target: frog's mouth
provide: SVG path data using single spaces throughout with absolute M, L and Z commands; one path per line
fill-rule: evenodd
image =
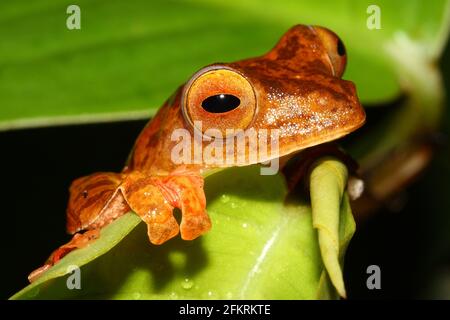
M 219 162 L 205 166 L 204 174 L 208 175 L 228 167 L 240 166 L 238 167 L 260 164 L 264 167 L 269 168 L 265 174 L 276 174 L 284 169 L 287 163 L 302 154 L 308 153 L 309 155 L 322 156 L 339 156 L 345 153 L 333 142 L 356 130 L 364 124 L 365 116 L 361 121 L 335 131 L 326 133 L 319 136 L 313 136 L 306 140 L 297 141 L 291 137 L 278 136 L 275 142 L 268 139 L 264 145 L 263 150 L 248 143 L 240 150 L 235 151 L 234 158 L 237 161 L 231 162 Z M 350 156 L 346 156 L 342 159 L 350 163 L 354 166 L 353 162 L 348 160 Z M 226 156 L 224 151 L 224 160 Z M 318 150 L 313 152 L 310 150 Z

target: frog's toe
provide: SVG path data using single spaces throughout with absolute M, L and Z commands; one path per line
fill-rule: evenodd
M 162 244 L 168 240 L 176 236 L 179 232 L 179 228 L 178 224 L 176 220 L 170 212 L 163 220 L 159 219 L 151 219 L 146 221 L 148 228 L 148 236 L 151 243 L 157 245 Z
M 50 269 L 52 265 L 48 264 L 46 264 L 33 271 L 28 275 L 28 279 L 30 283 L 34 282 L 35 281 L 44 273 L 49 269 Z
M 203 212 L 198 214 L 194 215 L 183 216 L 182 221 L 180 226 L 180 230 L 182 239 L 187 240 L 192 240 L 209 231 L 211 227 L 211 221 L 206 212 Z

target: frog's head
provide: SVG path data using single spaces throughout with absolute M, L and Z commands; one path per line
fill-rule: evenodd
M 269 130 L 278 129 L 278 139 L 279 157 L 302 149 L 340 138 L 362 126 L 365 120 L 365 113 L 358 99 L 355 87 L 352 82 L 341 79 L 346 63 L 346 52 L 342 41 L 332 32 L 325 28 L 299 25 L 290 29 L 270 52 L 262 56 L 233 63 L 215 64 L 202 69 L 193 76 L 184 88 L 181 101 L 181 107 L 185 120 L 193 128 L 205 135 L 219 131 L 225 137 L 229 137 L 231 133 L 230 129 L 254 130 L 259 134 L 262 129 Z
M 213 64 L 200 70 L 166 102 L 138 139 L 129 166 L 137 168 L 155 168 L 171 172 L 177 165 L 191 163 L 205 167 L 225 167 L 257 163 L 281 157 L 306 148 L 340 138 L 362 126 L 365 120 L 365 113 L 358 100 L 354 83 L 341 79 L 346 63 L 346 55 L 344 45 L 334 33 L 324 28 L 298 25 L 290 29 L 273 49 L 265 55 L 232 63 Z M 196 157 L 201 150 L 200 160 Z M 268 151 L 262 152 L 265 146 Z
M 365 120 L 365 113 L 358 99 L 355 87 L 352 82 L 341 79 L 346 63 L 345 47 L 339 37 L 329 30 L 321 27 L 299 25 L 290 29 L 272 50 L 263 56 L 232 63 L 214 64 L 202 69 L 193 76 L 184 87 L 181 99 L 181 107 L 185 121 L 195 130 L 200 131 L 203 135 L 216 137 L 215 132 L 222 133 L 223 137 L 231 137 L 230 129 L 247 131 L 254 130 L 258 133 L 263 129 L 269 130 L 278 129 L 279 157 L 292 152 L 340 138 L 362 126 Z M 257 159 L 261 162 L 268 159 Z

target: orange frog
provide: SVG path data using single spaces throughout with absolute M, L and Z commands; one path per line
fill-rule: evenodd
M 229 129 L 246 131 L 277 130 L 278 157 L 282 157 L 303 149 L 337 139 L 359 128 L 365 122 L 365 113 L 358 100 L 354 83 L 341 79 L 346 63 L 346 55 L 344 45 L 334 33 L 322 27 L 298 25 L 290 29 L 272 50 L 262 56 L 231 63 L 213 64 L 200 70 L 167 101 L 138 137 L 127 164 L 121 173 L 101 172 L 77 179 L 72 183 L 67 211 L 67 231 L 74 235 L 71 240 L 54 251 L 44 265 L 30 274 L 29 279 L 33 281 L 72 250 L 84 247 L 99 237 L 100 229 L 125 213 L 133 210 L 147 224 L 149 241 L 154 244 L 161 244 L 180 233 L 183 240 L 192 240 L 208 231 L 212 226 L 206 211 L 206 201 L 203 189 L 203 175 L 205 171 L 221 167 L 252 164 L 270 160 L 270 156 L 260 157 L 250 157 L 255 150 L 247 139 L 243 148 L 222 149 L 227 156 L 237 157 L 243 153 L 248 162 L 213 161 L 214 152 L 204 153 L 200 160 L 181 164 L 173 159 L 174 150 L 180 143 L 172 137 L 175 130 L 192 133 L 194 142 L 185 145 L 195 153 L 196 148 L 206 148 L 213 139 L 226 141 L 230 145 L 237 143 Z M 182 218 L 179 226 L 173 215 L 174 208 L 181 208 Z M 196 133 L 206 139 L 195 140 Z M 217 135 L 211 136 L 211 129 Z

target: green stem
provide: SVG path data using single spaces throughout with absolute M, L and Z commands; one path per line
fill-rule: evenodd
M 346 166 L 341 162 L 333 158 L 322 158 L 313 165 L 310 177 L 310 191 L 313 223 L 313 227 L 317 229 L 320 251 L 325 268 L 333 285 L 341 297 L 346 297 L 346 293 L 341 266 L 339 261 L 342 254 L 340 242 L 340 218 L 341 204 L 347 181 L 348 174 Z

